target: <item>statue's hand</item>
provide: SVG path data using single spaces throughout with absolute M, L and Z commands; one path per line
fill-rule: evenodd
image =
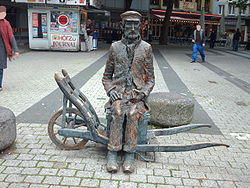
M 142 92 L 136 89 L 133 89 L 134 94 L 135 93 L 133 97 L 133 99 L 131 99 L 131 102 L 135 102 L 133 103 L 141 101 L 145 98 L 145 94 Z
M 117 100 L 121 99 L 121 94 L 120 94 L 116 91 L 115 90 L 111 90 L 109 94 L 110 96 L 111 101 L 113 102 Z

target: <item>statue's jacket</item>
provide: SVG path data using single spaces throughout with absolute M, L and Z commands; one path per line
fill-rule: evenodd
M 119 93 L 123 94 L 128 86 L 128 77 L 132 78 L 132 82 L 136 89 L 145 94 L 145 100 L 152 90 L 155 83 L 153 63 L 153 58 L 152 49 L 151 45 L 146 42 L 142 40 L 139 40 L 135 47 L 132 62 L 130 61 L 128 56 L 126 43 L 122 40 L 112 43 L 111 48 L 110 46 L 109 56 L 107 61 L 105 70 L 102 81 L 108 96 L 110 91 L 114 89 Z

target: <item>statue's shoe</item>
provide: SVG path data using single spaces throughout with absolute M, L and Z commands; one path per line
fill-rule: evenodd
M 127 153 L 126 152 L 125 157 L 123 165 L 123 172 L 126 173 L 133 173 L 135 169 L 134 158 L 134 154 L 132 153 Z
M 117 161 L 117 152 L 109 151 L 107 157 L 107 163 L 106 168 L 108 172 L 112 173 L 116 173 L 118 171 L 119 167 Z

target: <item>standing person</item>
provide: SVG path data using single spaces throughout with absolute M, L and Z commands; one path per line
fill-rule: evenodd
M 3 78 L 3 72 L 7 67 L 7 57 L 10 61 L 13 59 L 13 55 L 12 51 L 14 51 L 14 55 L 17 56 L 19 56 L 19 51 L 17 47 L 16 41 L 14 36 L 13 33 L 10 23 L 5 19 L 6 15 L 6 7 L 4 6 L 0 6 L 0 91 L 4 90 L 3 89 L 3 84 L 2 86 Z
M 98 44 L 98 40 L 99 34 L 98 30 L 94 30 L 93 35 L 93 50 L 97 50 Z
M 237 30 L 233 37 L 233 51 L 238 51 L 238 47 L 241 35 L 240 30 L 239 32 L 239 28 L 237 28 Z
M 199 24 L 196 25 L 196 30 L 194 30 L 193 35 L 193 37 L 192 42 L 194 43 L 193 46 L 192 60 L 191 63 L 195 63 L 196 62 L 197 54 L 198 50 L 202 58 L 202 62 L 205 62 L 204 45 L 205 47 L 205 34 L 203 30 L 201 29 L 201 25 Z
M 214 46 L 216 39 L 216 33 L 213 29 L 210 35 L 210 48 L 214 48 Z
M 107 61 L 105 71 L 103 75 L 102 81 L 107 94 L 110 98 L 109 102 L 106 104 L 106 108 L 111 110 L 113 120 L 111 121 L 108 147 L 107 164 L 107 171 L 113 173 L 117 172 L 119 168 L 117 161 L 117 152 L 122 150 L 125 151 L 125 157 L 123 165 L 123 171 L 126 173 L 132 173 L 134 170 L 134 154 L 138 141 L 138 121 L 144 119 L 144 113 L 149 110 L 146 100 L 149 94 L 152 90 L 155 83 L 154 74 L 152 50 L 151 45 L 141 39 L 140 33 L 141 19 L 142 18 L 141 14 L 135 11 L 128 11 L 120 15 L 122 19 L 123 33 L 122 39 L 116 42 L 112 43 L 109 53 L 109 57 Z

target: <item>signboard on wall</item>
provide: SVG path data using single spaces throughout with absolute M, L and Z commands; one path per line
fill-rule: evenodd
M 179 2 L 180 4 L 179 3 L 180 9 L 190 11 L 196 11 L 197 8 L 195 7 L 197 7 L 197 3 L 195 2 L 189 2 L 185 1 L 187 2 L 181 1 Z
M 89 0 L 89 5 L 92 6 L 96 7 L 97 8 L 101 8 L 103 4 L 103 0 Z
M 45 3 L 45 0 L 15 0 L 16 3 Z
M 51 36 L 51 47 L 52 49 L 65 50 L 73 50 L 77 49 L 78 42 L 78 38 L 80 37 L 77 36 L 69 35 L 53 34 Z
M 47 0 L 47 3 L 50 4 L 59 4 L 74 5 L 86 5 L 86 3 L 87 5 L 86 0 Z

